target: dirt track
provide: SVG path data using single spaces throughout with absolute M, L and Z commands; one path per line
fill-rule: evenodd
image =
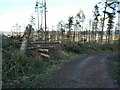
M 107 61 L 106 57 L 109 55 L 107 54 L 94 54 L 96 55 L 89 56 L 82 59 L 71 62 L 63 66 L 62 69 L 61 69 L 55 73 L 53 77 L 48 81 L 50 82 L 46 84 L 48 85 L 44 87 L 55 88 L 116 88 L 117 86 L 115 82 L 113 81 L 108 72 L 107 67 L 105 63 L 106 59 Z

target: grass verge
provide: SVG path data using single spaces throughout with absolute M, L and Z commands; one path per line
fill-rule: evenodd
M 48 66 L 44 71 L 45 72 L 41 74 L 41 73 L 34 76 L 34 78 L 32 82 L 31 83 L 29 79 L 28 82 L 29 80 L 29 84 L 25 85 L 24 83 L 24 85 L 28 87 L 26 88 L 44 88 L 45 87 L 47 82 L 51 77 L 54 73 L 62 67 L 63 64 L 64 66 L 64 64 L 74 60 L 78 60 L 77 59 L 82 57 L 86 55 L 87 54 L 83 54 L 79 55 L 77 54 L 73 54 L 71 55 L 65 59 L 61 60 L 63 59 L 54 62 L 54 63 Z
M 108 58 L 110 60 L 107 61 L 108 67 L 108 68 L 110 72 L 111 77 L 116 81 L 119 86 L 120 84 L 120 52 L 118 55 L 118 53 L 114 55 L 113 55 Z

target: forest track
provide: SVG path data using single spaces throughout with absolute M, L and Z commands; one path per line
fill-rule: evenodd
M 45 87 L 54 88 L 118 88 L 117 84 L 116 83 L 111 77 L 108 71 L 108 70 L 107 66 L 105 62 L 106 62 L 107 58 L 110 54 L 108 53 L 104 53 L 100 54 L 96 54 L 88 56 L 78 60 L 76 60 L 66 64 L 51 77 L 47 83 Z

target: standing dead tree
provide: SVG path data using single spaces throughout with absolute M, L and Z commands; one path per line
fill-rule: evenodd
M 22 54 L 25 54 L 26 51 L 29 38 L 32 31 L 33 30 L 32 25 L 28 24 L 28 26 L 27 26 L 23 36 L 23 39 L 20 50 Z

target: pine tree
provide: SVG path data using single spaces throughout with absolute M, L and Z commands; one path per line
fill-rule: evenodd
M 68 18 L 68 24 L 67 25 L 69 30 L 67 36 L 67 38 L 71 40 L 71 31 L 73 23 L 73 16 L 72 16 Z
M 94 21 L 94 27 L 95 31 L 94 29 L 95 35 L 95 42 L 96 40 L 96 35 L 98 27 L 98 21 L 99 23 L 98 17 L 100 16 L 99 12 L 99 8 L 97 4 L 94 6 L 95 11 L 93 12 L 94 14 L 94 18 L 95 16 Z

